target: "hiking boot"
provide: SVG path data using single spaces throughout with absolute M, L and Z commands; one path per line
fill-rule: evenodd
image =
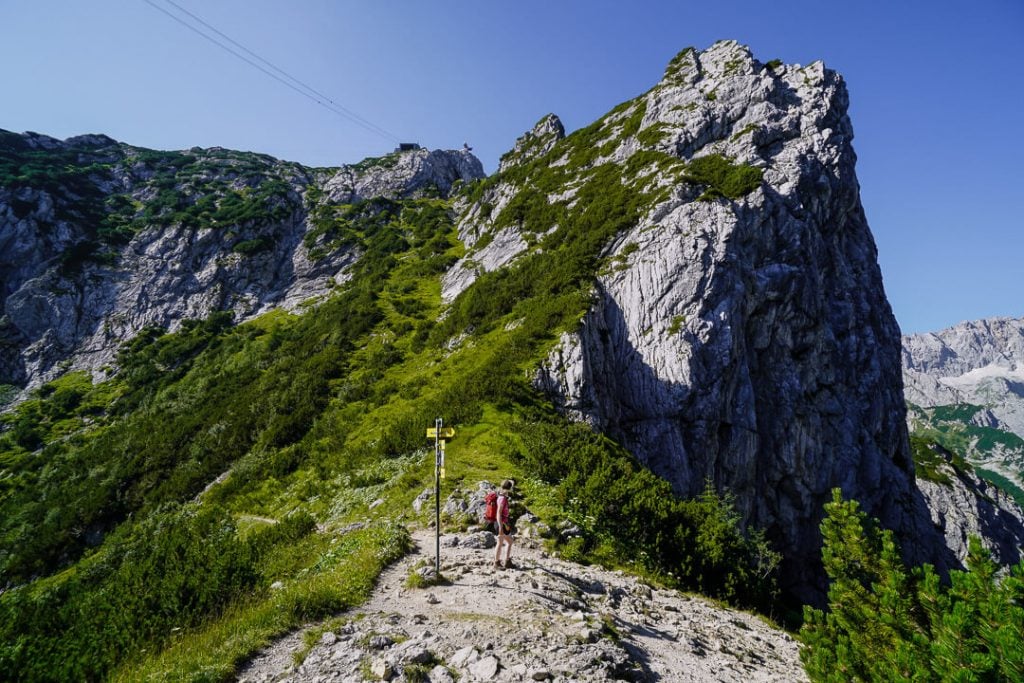
M 496 569 L 502 570 L 506 567 L 503 567 L 501 563 L 499 561 L 495 561 L 493 566 Z
M 510 560 L 512 559 L 508 559 L 505 561 L 504 568 L 507 569 L 514 569 L 518 567 L 514 563 Z

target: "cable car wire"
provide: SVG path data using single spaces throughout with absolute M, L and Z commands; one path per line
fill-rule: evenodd
M 171 5 L 208 29 L 296 84 L 340 110 L 346 115 L 358 121 L 383 135 L 398 142 L 398 138 L 383 128 L 367 120 L 351 110 L 337 103 L 329 96 L 321 92 L 287 72 L 222 32 L 201 18 L 172 0 L 164 0 L 167 4 Z
M 269 67 L 278 73 L 272 71 L 201 30 L 188 21 L 169 11 L 152 0 L 142 0 L 147 4 L 224 50 L 298 93 L 322 106 L 333 113 L 369 131 L 397 143 L 399 138 L 385 129 L 365 119 L 357 114 L 337 103 L 327 96 L 301 81 L 231 38 L 208 23 L 171 0 L 165 1 L 192 19 Z

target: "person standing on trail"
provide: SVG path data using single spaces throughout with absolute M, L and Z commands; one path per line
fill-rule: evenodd
M 512 480 L 507 479 L 502 482 L 497 498 L 496 525 L 498 538 L 494 564 L 495 568 L 506 569 L 514 567 L 511 558 L 511 553 L 513 541 L 511 526 L 509 522 L 510 512 L 510 497 L 514 484 Z M 503 545 L 506 545 L 505 564 L 501 565 L 501 553 Z

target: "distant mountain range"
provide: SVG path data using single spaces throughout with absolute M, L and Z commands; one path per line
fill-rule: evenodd
M 1024 318 L 994 318 L 962 323 L 938 332 L 904 336 L 902 353 L 905 396 L 908 404 L 908 424 L 914 433 L 933 439 L 952 451 L 963 454 L 976 468 L 981 476 L 1004 484 L 1012 481 L 1018 501 L 1024 500 L 1024 426 Z

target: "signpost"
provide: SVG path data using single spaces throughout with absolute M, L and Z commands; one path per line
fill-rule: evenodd
M 444 427 L 442 418 L 437 417 L 433 428 L 427 428 L 426 433 L 427 439 L 434 439 L 435 457 L 435 552 L 436 562 L 435 567 L 438 578 L 441 574 L 440 565 L 440 481 L 445 478 L 445 450 L 446 440 L 455 437 L 455 430 L 451 427 Z

